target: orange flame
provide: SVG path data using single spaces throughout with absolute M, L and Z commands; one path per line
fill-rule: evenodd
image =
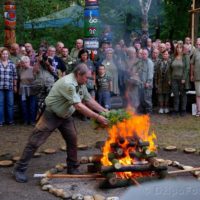
M 133 113 L 129 113 L 131 114 L 131 118 L 122 122 L 120 122 L 113 126 L 108 130 L 109 136 L 109 137 L 105 144 L 103 148 L 103 156 L 101 160 L 102 165 L 107 166 L 109 166 L 113 164 L 111 159 L 109 159 L 110 155 L 112 155 L 113 151 L 112 144 L 118 145 L 122 150 L 123 154 L 124 155 L 117 158 L 118 162 L 122 165 L 130 165 L 137 164 L 137 162 L 143 163 L 146 161 L 143 159 L 141 159 L 130 157 L 130 152 L 134 152 L 138 153 L 142 150 L 133 145 L 129 146 L 131 140 L 135 138 L 137 138 L 137 140 L 142 140 L 140 141 L 148 142 L 149 146 L 146 146 L 145 151 L 147 154 L 151 154 L 152 152 L 156 152 L 157 149 L 154 141 L 156 140 L 156 136 L 154 132 L 150 133 L 149 134 L 150 124 L 150 120 L 148 115 L 137 115 Z M 145 174 L 147 175 L 148 172 L 143 173 L 139 172 L 138 173 L 128 172 L 117 172 L 116 175 L 117 177 L 126 178 L 130 178 L 130 177 L 134 178 L 143 176 Z M 121 137 L 123 141 L 119 142 Z

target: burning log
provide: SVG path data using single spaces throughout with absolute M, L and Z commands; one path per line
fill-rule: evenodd
M 118 136 L 119 143 L 122 144 L 126 141 L 125 140 L 124 138 L 120 136 L 119 138 Z
M 146 147 L 150 145 L 148 141 L 142 141 L 140 138 L 138 141 L 138 147 Z
M 119 180 L 115 177 L 112 177 L 108 179 L 109 184 L 112 185 L 116 185 L 118 181 Z
M 148 155 L 142 152 L 130 152 L 129 155 L 131 158 L 146 159 L 148 159 L 156 156 L 156 153 L 154 152 L 150 152 L 150 154 L 148 154 Z
M 98 155 L 88 156 L 90 157 L 85 156 L 81 157 L 80 162 L 81 164 L 94 163 L 100 163 L 103 156 L 100 154 L 96 154 Z
M 120 147 L 121 146 L 117 143 L 111 143 L 110 146 L 112 149 L 115 149 Z
M 136 141 L 130 141 L 127 145 L 126 147 L 128 148 L 131 147 L 135 147 L 137 145 Z
M 120 164 L 118 159 L 114 159 L 110 162 L 112 162 L 112 166 L 116 169 L 120 169 L 121 168 L 121 164 Z
M 117 157 L 123 157 L 124 155 L 124 150 L 122 148 L 118 148 L 117 147 L 116 152 Z
M 137 172 L 152 171 L 156 171 L 167 170 L 167 167 L 165 166 L 161 166 L 155 167 L 150 164 L 146 164 L 148 165 L 131 165 L 121 166 L 121 168 L 117 169 L 113 166 L 102 166 L 101 171 L 102 173 L 117 172 Z

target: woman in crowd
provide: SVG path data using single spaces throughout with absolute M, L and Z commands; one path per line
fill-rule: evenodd
M 87 82 L 87 87 L 88 91 L 94 99 L 95 97 L 95 85 L 96 79 L 95 81 L 96 77 L 96 71 L 93 63 L 90 59 L 88 50 L 84 49 L 82 49 L 79 51 L 78 58 L 79 58 L 78 63 L 85 63 L 87 66 L 89 70 L 89 76 Z
M 5 122 L 9 124 L 9 125 L 13 125 L 14 123 L 14 92 L 17 92 L 17 76 L 16 67 L 14 63 L 9 60 L 9 51 L 5 48 L 3 48 L 0 53 L 0 126 L 4 126 L 3 125 Z M 5 110 L 5 114 L 4 112 Z
M 179 42 L 175 48 L 175 54 L 169 71 L 169 75 L 170 79 L 169 84 L 171 84 L 172 90 L 174 96 L 173 105 L 173 110 L 174 108 L 173 114 L 177 115 L 178 114 L 180 113 L 181 116 L 184 116 L 186 113 L 186 109 L 187 99 L 185 87 L 186 80 L 187 74 L 187 68 L 185 58 L 183 55 L 183 44 L 180 43 Z M 181 109 L 181 110 L 178 109 L 182 108 Z
M 35 124 L 36 116 L 36 109 L 37 105 L 36 100 L 36 96 L 34 93 L 34 81 L 33 68 L 34 67 L 30 66 L 30 60 L 28 56 L 22 56 L 19 71 L 19 82 L 20 80 L 19 88 L 19 92 L 21 105 L 23 117 L 23 120 L 25 125 L 29 124 L 33 125 Z
M 103 61 L 102 63 L 105 67 L 109 74 L 110 73 L 112 76 L 112 84 L 111 93 L 115 95 L 119 95 L 118 78 L 118 69 L 114 61 L 113 54 L 114 50 L 112 48 L 108 48 L 106 51 L 106 57 Z
M 157 77 L 155 78 L 156 82 L 155 84 L 157 95 L 158 95 L 159 109 L 158 113 L 161 114 L 165 113 L 169 113 L 169 102 L 170 92 L 169 79 L 168 75 L 170 66 L 171 64 L 171 60 L 169 57 L 169 53 L 166 49 L 162 54 L 162 58 L 158 64 L 157 67 L 155 75 Z

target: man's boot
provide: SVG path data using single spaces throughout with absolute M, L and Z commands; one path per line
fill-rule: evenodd
M 27 175 L 26 177 L 25 171 L 21 171 L 16 169 L 14 169 L 13 173 L 14 179 L 17 181 L 15 182 L 24 183 L 28 181 Z
M 13 173 L 14 178 L 17 182 L 24 183 L 28 181 L 28 179 L 25 173 L 27 170 L 29 161 L 30 161 L 35 151 L 36 150 L 31 147 L 27 145 L 19 161 L 16 162 L 18 163 L 16 163 L 14 168 Z

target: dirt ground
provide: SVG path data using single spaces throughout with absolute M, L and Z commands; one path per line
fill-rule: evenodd
M 169 115 L 159 115 L 155 114 L 150 117 L 151 123 L 151 129 L 156 133 L 158 146 L 162 148 L 168 145 L 176 145 L 179 150 L 183 149 L 186 147 L 195 147 L 200 152 L 200 118 L 195 117 L 189 114 L 184 117 L 173 117 Z M 17 123 L 15 126 L 6 126 L 0 127 L 0 155 L 6 153 L 10 153 L 13 155 L 19 155 L 22 151 L 33 128 L 32 126 L 24 126 Z M 94 126 L 92 121 L 82 121 L 76 118 L 75 120 L 78 133 L 78 140 L 79 144 L 86 144 L 89 146 L 94 146 L 97 141 L 106 140 L 107 134 L 105 130 L 94 130 Z M 58 149 L 65 144 L 58 130 L 55 130 L 47 141 L 38 151 L 41 151 L 47 148 L 53 148 Z
M 156 114 L 151 116 L 151 129 L 154 130 L 157 136 L 159 149 L 159 157 L 166 159 L 176 160 L 186 165 L 199 166 L 200 160 L 199 152 L 200 150 L 200 124 L 199 122 L 200 118 L 197 118 L 188 114 L 186 117 L 181 117 L 161 116 Z M 28 199 L 32 200 L 39 199 L 47 199 L 52 200 L 57 198 L 47 192 L 41 191 L 39 184 L 39 180 L 33 178 L 33 173 L 42 173 L 58 164 L 56 163 L 64 162 L 66 153 L 59 151 L 59 148 L 65 144 L 58 131 L 55 131 L 48 140 L 38 151 L 42 151 L 49 147 L 57 149 L 58 153 L 51 155 L 43 155 L 39 158 L 35 158 L 31 160 L 30 167 L 28 171 L 29 181 L 27 184 L 21 184 L 14 182 L 11 173 L 13 167 L 5 168 L 0 168 L 0 174 L 1 178 L 0 185 L 0 200 L 24 200 Z M 14 155 L 20 155 L 23 149 L 28 137 L 34 127 L 17 124 L 18 125 L 0 127 L 0 155 L 7 153 Z M 91 121 L 83 122 L 77 119 L 76 120 L 76 126 L 79 133 L 78 137 L 79 139 L 79 144 L 87 144 L 90 148 L 85 151 L 79 151 L 79 156 L 88 155 L 93 155 L 94 153 L 100 151 L 94 148 L 96 142 L 99 141 L 106 140 L 107 134 L 104 130 L 94 130 Z M 106 194 L 112 196 L 115 194 L 119 195 L 125 191 L 124 189 L 105 191 L 100 191 L 96 188 L 95 192 Z M 169 145 L 176 145 L 179 150 L 175 152 L 169 152 L 163 151 L 163 147 Z M 182 150 L 186 147 L 193 147 L 197 148 L 197 153 L 193 154 L 185 154 Z M 92 183 L 85 182 L 81 183 L 81 191 L 86 191 Z M 189 173 L 179 176 L 185 179 L 195 179 Z M 64 185 L 56 180 L 52 184 L 59 185 Z M 85 168 L 81 166 L 81 170 L 84 172 Z M 66 183 L 65 187 L 67 188 L 70 183 Z M 80 191 L 79 189 L 75 189 L 76 192 Z M 79 188 L 79 186 L 75 188 Z

